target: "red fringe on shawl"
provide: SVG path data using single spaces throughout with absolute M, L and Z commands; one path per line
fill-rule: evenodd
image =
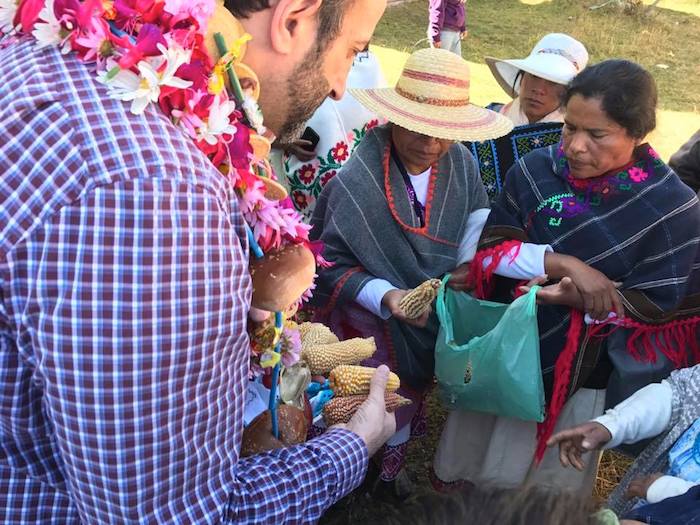
M 554 372 L 554 384 L 549 406 L 544 423 L 538 424 L 537 439 L 537 445 L 535 457 L 536 463 L 540 464 L 546 450 L 546 443 L 552 434 L 561 411 L 566 401 L 571 375 L 571 369 L 578 350 L 580 338 L 583 327 L 583 313 L 572 308 L 571 319 L 566 342 L 563 350 L 556 360 Z
M 490 293 L 492 286 L 494 272 L 504 257 L 509 255 L 510 259 L 509 265 L 516 260 L 523 242 L 515 240 L 507 240 L 493 247 L 481 250 L 476 253 L 470 267 L 469 278 L 469 283 L 474 289 L 477 298 L 482 299 L 486 298 Z M 484 269 L 484 261 L 491 256 L 489 264 Z
M 627 318 L 623 320 L 613 320 L 599 324 L 590 325 L 587 329 L 590 337 L 607 337 L 613 331 L 622 328 L 634 329 L 627 340 L 627 350 L 634 359 L 645 362 L 656 362 L 658 350 L 671 361 L 676 369 L 700 363 L 700 345 L 698 341 L 697 329 L 700 324 L 700 316 L 676 320 L 660 325 L 649 325 Z M 540 463 L 546 450 L 546 443 L 552 434 L 561 411 L 567 399 L 567 393 L 571 379 L 571 370 L 579 345 L 583 324 L 583 314 L 577 310 L 572 310 L 571 321 L 565 346 L 555 363 L 553 392 L 545 421 L 538 426 L 536 457 L 536 464 Z M 612 330 L 606 329 L 612 326 Z

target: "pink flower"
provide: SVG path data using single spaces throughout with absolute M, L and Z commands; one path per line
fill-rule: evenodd
M 301 353 L 301 341 L 300 332 L 297 330 L 289 328 L 285 328 L 282 333 L 281 346 L 281 360 L 284 366 L 289 368 L 299 361 Z
M 629 173 L 631 180 L 637 183 L 642 182 L 648 178 L 648 173 L 644 171 L 644 170 L 636 166 L 629 169 Z
M 214 0 L 165 0 L 164 11 L 174 16 L 170 23 L 174 26 L 184 19 L 191 18 L 196 22 L 200 33 L 205 35 L 209 18 L 212 16 L 215 4 Z
M 652 158 L 656 160 L 660 158 L 658 154 L 653 148 L 649 147 L 647 151 L 648 155 Z
M 114 51 L 114 46 L 112 42 L 112 35 L 106 22 L 101 18 L 91 18 L 89 27 L 87 27 L 84 33 L 75 39 L 75 43 L 79 46 L 86 49 L 82 57 L 84 61 L 89 62 L 96 61 L 99 67 L 103 64 L 106 58 L 111 57 Z
M 140 30 L 135 44 L 131 45 L 125 55 L 121 57 L 118 63 L 121 69 L 131 69 L 145 57 L 159 55 L 158 44 L 168 45 L 161 30 L 158 26 L 151 24 L 144 24 Z
M 19 4 L 15 15 L 14 24 L 15 26 L 20 25 L 22 26 L 22 30 L 27 33 L 31 33 L 34 27 L 35 22 L 38 20 L 39 14 L 44 7 L 45 0 L 22 0 Z

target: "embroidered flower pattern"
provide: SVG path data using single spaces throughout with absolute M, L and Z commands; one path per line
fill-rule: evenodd
M 642 182 L 648 178 L 648 173 L 642 169 L 638 167 L 634 166 L 628 170 L 629 175 L 631 180 L 637 183 Z
M 349 153 L 347 144 L 341 141 L 336 144 L 334 148 L 332 148 L 331 153 L 334 160 L 341 163 L 345 161 L 349 157 Z
M 316 173 L 316 170 L 312 164 L 306 164 L 299 169 L 298 174 L 299 180 L 303 183 L 307 185 L 312 184 L 314 181 Z

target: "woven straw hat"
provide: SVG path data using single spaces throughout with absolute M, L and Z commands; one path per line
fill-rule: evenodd
M 509 119 L 497 113 L 469 103 L 470 70 L 467 61 L 446 50 L 429 48 L 416 51 L 408 58 L 395 88 L 361 89 L 350 90 L 351 94 L 371 111 L 395 124 L 412 131 L 436 138 L 459 141 L 480 141 L 504 136 L 512 130 L 513 124 Z
M 557 33 L 552 33 L 544 36 L 535 46 L 529 56 L 523 59 L 498 59 L 486 56 L 485 60 L 495 78 L 507 94 L 512 97 L 518 96 L 519 92 L 520 82 L 514 86 L 515 79 L 519 72 L 523 71 L 552 82 L 559 84 L 566 85 L 582 70 L 586 67 L 589 57 L 587 50 L 583 44 L 569 35 Z

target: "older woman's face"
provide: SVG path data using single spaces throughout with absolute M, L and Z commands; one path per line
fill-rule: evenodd
M 537 122 L 550 113 L 556 110 L 560 105 L 561 98 L 565 90 L 565 86 L 540 78 L 524 71 L 521 81 L 519 93 L 521 107 L 531 124 Z
M 409 173 L 416 175 L 425 171 L 447 153 L 454 141 L 434 138 L 408 130 L 397 125 L 392 125 L 392 137 L 393 143 L 401 160 Z
M 615 169 L 622 167 L 631 161 L 634 149 L 640 141 L 630 136 L 625 128 L 609 118 L 603 109 L 599 98 L 585 98 L 577 93 L 569 99 L 565 109 L 566 112 L 562 138 L 564 151 L 573 177 L 581 179 L 596 177 Z

